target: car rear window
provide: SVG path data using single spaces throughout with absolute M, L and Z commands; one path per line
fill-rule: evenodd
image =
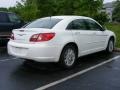
M 16 23 L 20 23 L 20 18 L 14 14 L 13 13 L 9 13 L 8 16 L 11 22 Z
M 48 18 L 46 19 L 39 19 L 32 22 L 24 27 L 25 28 L 43 28 L 52 29 L 56 24 L 62 20 L 63 19 L 58 19 Z

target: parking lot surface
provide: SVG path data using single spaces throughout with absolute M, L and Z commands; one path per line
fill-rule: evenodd
M 107 54 L 103 52 L 93 54 L 83 57 L 79 58 L 79 60 L 77 64 L 73 69 L 67 70 L 61 69 L 57 64 L 51 63 L 41 63 L 31 62 L 33 61 L 26 62 L 25 60 L 10 56 L 7 54 L 6 50 L 2 50 L 4 51 L 0 52 L 0 90 L 29 90 L 40 89 L 40 87 L 42 87 L 51 83 L 67 77 L 71 75 L 81 71 L 98 64 L 103 62 L 114 57 L 119 56 L 120 53 L 116 52 L 115 52 L 112 54 Z M 120 84 L 119 86 L 120 80 L 120 58 L 115 59 L 117 60 L 112 61 L 94 69 L 87 72 L 81 75 L 79 75 L 64 82 L 58 84 L 51 87 L 47 88 L 47 90 L 67 90 L 65 89 L 74 90 L 72 89 L 79 90 L 120 90 Z
M 50 89 L 45 89 L 48 90 L 68 90 L 66 89 L 71 90 L 120 90 L 120 58 L 119 58 L 115 61 L 113 61 L 102 66 L 88 72 L 82 75 L 80 75 L 76 77 L 64 82 L 49 88 Z

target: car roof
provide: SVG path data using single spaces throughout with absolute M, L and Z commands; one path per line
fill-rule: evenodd
M 89 17 L 83 16 L 68 15 L 63 15 L 65 16 L 52 16 L 40 18 L 38 19 L 45 19 L 49 18 L 58 19 L 62 19 L 62 21 L 66 20 L 70 21 L 68 20 L 81 19 L 86 19 L 93 20 L 93 21 L 95 20 Z
M 77 18 L 82 19 L 91 19 L 93 18 L 83 16 L 79 16 L 71 15 L 67 15 L 65 16 L 51 16 L 51 18 L 55 18 L 62 19 L 73 19 Z
M 65 29 L 70 22 L 77 19 L 86 19 L 93 20 L 93 21 L 95 20 L 89 17 L 81 16 L 69 15 L 66 15 L 62 16 L 54 16 L 44 17 L 37 20 L 44 19 L 51 19 L 49 18 L 54 19 L 62 19 L 60 22 L 55 25 L 53 29 Z

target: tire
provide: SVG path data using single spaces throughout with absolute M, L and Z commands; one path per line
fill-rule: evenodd
M 114 49 L 114 40 L 111 38 L 108 43 L 108 45 L 106 49 L 107 54 L 108 53 L 112 53 Z
M 75 65 L 77 57 L 77 52 L 74 46 L 70 45 L 69 45 L 65 46 L 65 47 L 62 52 L 60 58 L 59 62 L 60 66 L 61 66 L 66 69 L 70 69 L 71 68 Z

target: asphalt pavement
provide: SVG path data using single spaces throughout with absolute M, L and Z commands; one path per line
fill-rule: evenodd
M 57 64 L 53 63 L 39 63 L 31 61 L 25 61 L 24 59 L 20 59 L 15 57 L 9 56 L 6 51 L 7 50 L 4 50 L 0 52 L 0 90 L 31 90 L 38 89 L 53 82 L 57 81 L 63 78 L 65 78 L 76 73 L 91 67 L 95 65 L 99 64 L 119 55 L 120 55 L 120 53 L 116 52 L 115 52 L 112 54 L 107 54 L 103 52 L 101 52 L 89 55 L 79 58 L 79 59 L 76 66 L 72 69 L 69 70 L 61 69 Z M 115 59 L 117 60 L 112 61 L 94 69 L 87 72 L 81 75 L 79 75 L 75 77 L 63 82 L 48 88 L 46 89 L 49 90 L 67 90 L 65 89 L 74 90 L 72 89 L 77 90 L 120 90 L 120 58 Z

